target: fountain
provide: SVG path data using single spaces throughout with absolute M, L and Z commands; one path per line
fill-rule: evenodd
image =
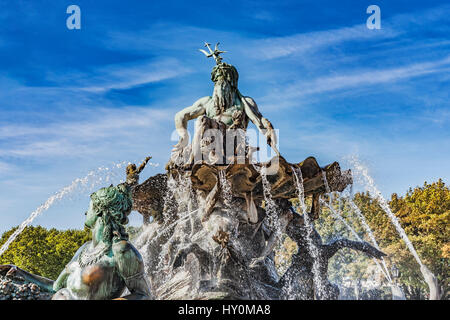
M 135 209 L 145 216 L 152 215 L 155 222 L 145 229 L 135 244 L 146 259 L 146 271 L 155 290 L 154 294 L 157 299 L 290 299 L 294 296 L 322 299 L 337 298 L 336 288 L 327 281 L 326 272 L 328 259 L 341 248 L 349 247 L 379 258 L 384 254 L 367 243 L 343 239 L 324 245 L 312 224 L 320 215 L 319 197 L 328 190 L 341 192 L 352 182 L 351 171 L 342 172 L 337 162 L 320 168 L 315 158 L 310 157 L 299 163 L 289 163 L 280 155 L 276 145 L 277 137 L 270 122 L 261 115 L 253 99 L 243 96 L 237 88 L 238 73 L 234 66 L 222 62 L 217 45 L 214 51 L 206 45 L 217 62 L 210 76 L 215 85 L 213 97 L 202 98 L 189 107 L 177 113 L 175 117 L 175 125 L 180 137 L 166 166 L 167 174 L 151 177 L 134 189 Z M 277 273 L 274 258 L 274 249 L 284 233 L 290 233 L 300 247 L 296 260 L 281 279 Z M 258 149 L 248 145 L 245 134 L 249 120 L 254 122 L 264 135 L 276 155 L 266 162 L 261 163 L 252 161 L 252 152 Z M 190 209 L 177 199 L 176 190 L 181 190 L 180 185 L 189 185 L 189 189 L 183 192 L 195 200 Z M 197 118 L 192 145 L 187 143 L 187 121 Z M 297 214 L 288 199 L 300 198 L 302 215 Z M 300 278 L 305 288 L 291 294 L 292 283 Z M 314 205 L 308 213 L 305 203 L 305 197 L 311 197 Z M 191 183 L 174 184 L 174 181 L 187 181 Z M 316 275 L 308 281 L 311 270 Z
M 116 285 L 101 293 L 81 291 L 79 295 L 70 288 L 63 287 L 64 281 L 44 279 L 13 266 L 0 266 L 0 276 L 18 277 L 38 285 L 41 290 L 54 294 L 53 298 L 109 299 L 116 298 L 126 287 L 132 293 L 125 298 L 150 298 L 147 283 L 151 284 L 151 296 L 156 299 L 338 299 L 339 287 L 328 280 L 328 262 L 340 249 L 349 248 L 379 260 L 384 256 L 372 235 L 372 245 L 356 236 L 356 241 L 340 238 L 325 244 L 314 227 L 323 206 L 328 207 L 339 220 L 339 215 L 322 197 L 340 192 L 353 183 L 351 170 L 342 171 L 337 161 L 321 167 L 313 156 L 298 163 L 291 163 L 281 156 L 277 146 L 277 135 L 270 121 L 262 116 L 254 100 L 241 94 L 237 87 L 238 73 L 235 67 L 223 62 L 217 44 L 214 50 L 205 44 L 209 52 L 202 51 L 217 62 L 210 75 L 214 85 L 213 96 L 199 99 L 191 106 L 175 114 L 175 127 L 180 136 L 179 142 L 175 145 L 166 167 L 166 172 L 155 175 L 140 183 L 139 176 L 150 158 L 146 158 L 139 167 L 133 164 L 127 165 L 125 182 L 118 186 L 121 199 L 127 194 L 132 200 L 130 207 L 122 208 L 124 217 L 133 209 L 143 215 L 143 226 L 139 236 L 129 243 L 123 229 L 126 219 L 111 222 L 112 234 L 98 251 L 93 247 L 86 260 L 74 258 L 69 266 L 75 271 L 97 263 L 118 242 L 133 252 L 136 279 L 128 281 L 128 277 L 101 269 L 100 273 L 118 279 Z M 249 121 L 253 122 L 266 139 L 274 154 L 268 162 L 253 161 L 253 152 L 260 149 L 249 145 L 246 136 Z M 285 234 L 295 241 L 298 249 L 284 275 L 277 274 L 274 249 Z M 72 184 L 50 199 L 24 222 L 21 231 L 36 216 L 74 188 Z M 197 117 L 193 142 L 188 144 L 187 123 Z M 119 249 L 115 262 L 120 266 L 122 260 Z M 103 208 L 106 212 L 117 203 L 111 202 Z M 298 199 L 299 205 L 294 207 L 292 199 Z M 95 206 L 88 211 L 97 212 Z M 386 267 L 385 276 L 390 278 Z M 312 202 L 309 209 L 306 201 Z M 74 182 L 77 186 L 82 180 Z M 100 215 L 92 213 L 93 218 Z
M 373 179 L 368 173 L 368 169 L 354 156 L 351 160 L 358 174 L 362 177 L 368 190 L 374 195 L 379 202 L 381 207 L 388 216 L 409 250 L 419 265 L 420 266 L 420 270 L 430 290 L 430 300 L 440 300 L 441 291 L 437 279 L 431 271 L 424 265 L 407 235 L 397 218 L 391 210 L 387 202 L 380 192 L 377 188 Z

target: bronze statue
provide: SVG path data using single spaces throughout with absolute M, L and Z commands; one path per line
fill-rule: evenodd
M 215 129 L 225 136 L 227 130 L 233 129 L 244 133 L 248 126 L 249 120 L 253 122 L 261 133 L 265 135 L 268 143 L 273 149 L 278 156 L 279 152 L 276 146 L 277 142 L 277 137 L 272 125 L 259 111 L 256 103 L 251 97 L 243 96 L 238 89 L 238 73 L 235 67 L 229 64 L 222 62 L 220 55 L 223 51 L 218 50 L 218 44 L 213 52 L 208 43 L 204 44 L 209 49 L 210 53 L 201 50 L 208 57 L 214 57 L 216 61 L 216 65 L 211 72 L 211 79 L 214 83 L 214 88 L 213 95 L 198 99 L 193 105 L 178 112 L 175 116 L 175 126 L 180 138 L 179 142 L 174 146 L 172 158 L 167 167 L 173 166 L 177 158 L 182 157 L 188 144 L 187 122 L 190 120 L 198 118 L 196 122 L 194 136 L 191 150 L 188 150 L 184 165 L 188 167 L 202 158 L 200 154 L 202 148 L 213 141 L 205 141 L 204 133 L 210 129 Z M 225 159 L 226 162 L 231 159 Z M 224 140 L 224 144 L 228 143 Z
M 43 290 L 53 293 L 52 300 L 94 300 L 117 299 L 149 299 L 151 295 L 149 286 L 146 279 L 142 257 L 135 247 L 128 240 L 128 235 L 123 226 L 128 223 L 128 216 L 131 212 L 132 204 L 130 188 L 127 184 L 120 184 L 116 186 L 111 186 L 98 190 L 91 195 L 91 201 L 87 212 L 85 225 L 92 230 L 92 239 L 81 246 L 55 281 L 31 274 L 14 266 L 9 266 L 8 275 L 19 277 L 28 282 L 35 283 Z M 125 289 L 129 291 L 129 295 L 121 297 Z
M 135 164 L 129 164 L 126 168 L 126 184 L 132 188 L 133 190 L 135 186 L 139 184 L 139 175 L 145 167 L 150 159 L 153 157 L 149 156 L 144 159 L 144 160 L 139 167 L 138 169 Z

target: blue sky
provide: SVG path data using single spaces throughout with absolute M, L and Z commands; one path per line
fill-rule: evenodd
M 18 1 L 0 1 L 0 233 L 20 223 L 50 196 L 74 180 L 101 166 L 108 166 L 121 161 L 137 161 L 150 154 L 159 165 L 145 169 L 143 178 L 162 171 L 171 151 L 174 112 L 213 92 L 210 71 L 214 63 L 197 51 L 205 42 L 221 42 L 225 61 L 236 66 L 240 74 L 239 91 L 256 99 L 262 113 L 280 130 L 280 150 L 288 161 L 298 162 L 311 155 L 324 165 L 338 159 L 344 167 L 351 167 L 346 158 L 355 154 L 366 164 L 385 197 L 394 192 L 404 194 L 408 188 L 441 178 L 448 183 L 450 174 L 450 36 L 450 6 L 444 1 L 133 1 Z M 35 224 L 59 228 L 81 228 L 88 200 L 89 189 L 56 204 L 36 220 Z M 67 30 L 66 25 L 66 9 L 71 3 L 81 7 L 81 30 Z M 381 30 L 366 29 L 366 7 L 376 3 L 381 9 Z M 132 223 L 140 223 L 140 217 L 133 213 Z

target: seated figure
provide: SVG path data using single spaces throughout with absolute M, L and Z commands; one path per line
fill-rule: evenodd
M 54 293 L 52 297 L 53 300 L 69 300 L 146 299 L 150 299 L 150 288 L 145 277 L 143 260 L 139 252 L 128 240 L 128 235 L 125 231 L 124 225 L 128 222 L 128 216 L 131 211 L 132 203 L 129 187 L 125 183 L 120 185 L 103 188 L 92 194 L 89 208 L 87 212 L 85 225 L 92 230 L 92 239 L 81 246 L 55 281 L 31 274 L 14 266 L 10 266 L 8 274 L 18 276 L 26 281 L 37 284 L 44 290 Z M 129 291 L 129 295 L 121 297 L 125 289 Z
M 271 123 L 260 113 L 254 100 L 241 94 L 238 89 L 238 73 L 235 67 L 222 61 L 220 53 L 225 52 L 218 50 L 217 46 L 213 52 L 208 43 L 204 45 L 210 50 L 210 54 L 202 50 L 208 57 L 215 57 L 216 63 L 211 73 L 211 79 L 214 83 L 213 95 L 198 99 L 194 104 L 178 112 L 175 117 L 175 127 L 181 139 L 174 147 L 171 159 L 167 165 L 168 169 L 177 166 L 188 168 L 194 164 L 200 162 L 223 164 L 228 164 L 236 160 L 236 156 L 243 158 L 248 158 L 249 147 L 245 145 L 245 134 L 250 120 L 254 123 L 259 131 L 266 137 L 268 143 L 278 156 L 279 152 L 276 146 L 277 140 L 275 131 Z M 187 127 L 188 121 L 196 118 L 195 131 L 191 146 L 188 145 L 188 136 Z

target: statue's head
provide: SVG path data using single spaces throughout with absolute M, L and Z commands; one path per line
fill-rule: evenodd
M 219 54 L 227 52 L 219 50 L 219 43 L 216 44 L 214 51 L 211 49 L 210 44 L 205 42 L 205 47 L 210 51 L 208 52 L 202 49 L 198 49 L 208 57 L 212 57 L 215 59 L 216 63 L 211 73 L 211 80 L 215 83 L 213 97 L 214 105 L 218 112 L 221 113 L 228 108 L 232 106 L 234 98 L 234 94 L 236 93 L 238 84 L 238 73 L 235 67 L 229 64 L 222 62 L 222 58 Z
M 85 225 L 90 228 L 94 227 L 98 219 L 102 219 L 104 225 L 103 232 L 103 240 L 107 242 L 112 242 L 113 238 L 115 240 L 128 239 L 128 234 L 125 232 L 124 225 L 128 223 L 128 216 L 132 209 L 132 200 L 130 192 L 126 185 L 122 184 L 115 186 L 111 185 L 111 186 L 103 188 L 91 194 L 91 200 L 89 208 L 86 214 L 86 220 Z
M 137 168 L 135 164 L 129 164 L 126 168 L 126 175 L 134 174 L 137 170 Z
M 214 90 L 212 98 L 213 98 L 215 108 L 217 109 L 219 113 L 223 113 L 223 111 L 229 108 L 233 105 L 234 97 L 237 90 L 238 73 L 235 67 L 231 65 L 225 63 L 221 63 L 214 66 L 211 74 L 211 78 L 214 83 Z
M 132 185 L 138 183 L 139 178 L 139 174 L 137 168 L 135 164 L 129 164 L 126 168 L 126 183 L 130 185 Z
M 239 75 L 235 67 L 229 64 L 225 63 L 221 63 L 214 66 L 211 73 L 211 79 L 215 84 L 219 82 L 225 81 L 226 82 L 230 85 L 232 89 L 236 90 L 238 85 L 238 79 Z

